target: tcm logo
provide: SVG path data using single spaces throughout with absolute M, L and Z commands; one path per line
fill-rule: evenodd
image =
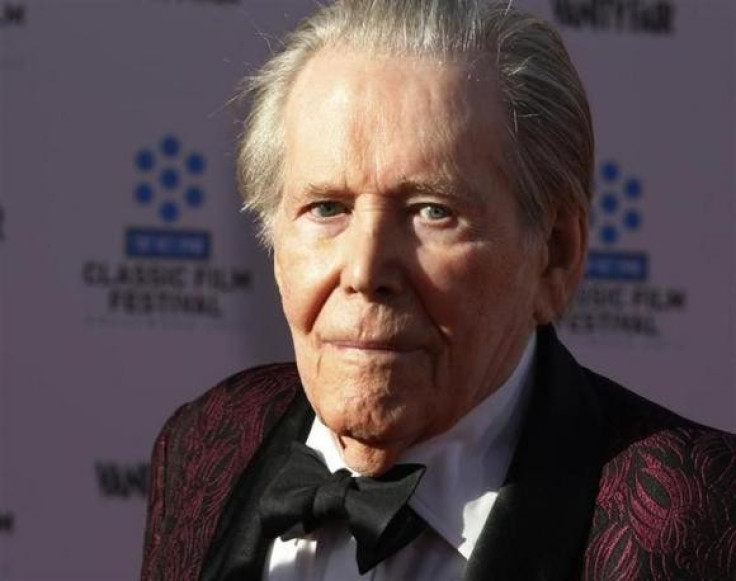
M 127 499 L 131 497 L 137 497 L 146 498 L 148 490 L 149 465 L 144 462 L 133 465 L 124 465 L 113 462 L 96 462 L 95 469 L 100 492 L 104 497 Z
M 674 18 L 675 6 L 671 1 L 663 0 L 552 0 L 555 17 L 560 24 L 573 28 L 588 28 L 599 30 L 621 32 L 630 32 L 654 34 L 672 34 L 674 30 Z
M 13 513 L 0 511 L 0 535 L 5 534 L 10 534 L 14 532 L 15 526 L 15 519 Z
M 591 240 L 600 250 L 591 250 L 588 255 L 586 274 L 586 278 L 590 279 L 640 282 L 648 280 L 649 266 L 648 256 L 642 252 L 621 251 L 616 249 L 621 240 L 628 235 L 638 232 L 642 226 L 643 218 L 638 206 L 643 194 L 643 187 L 640 179 L 634 176 L 624 175 L 617 163 L 611 161 L 601 164 L 596 178 L 596 196 L 597 202 L 591 213 Z
M 133 259 L 150 258 L 197 260 L 208 260 L 211 253 L 211 235 L 205 231 L 173 228 L 186 212 L 198 210 L 205 202 L 205 192 L 200 180 L 206 169 L 206 158 L 199 152 L 185 150 L 179 138 L 170 134 L 162 139 L 156 148 L 142 148 L 135 154 L 134 163 L 139 178 L 133 189 L 133 198 L 137 205 L 148 210 L 161 226 L 153 228 L 134 227 L 126 230 L 124 246 L 126 256 Z
M 9 26 L 21 26 L 25 24 L 26 14 L 26 6 L 20 4 L 5 3 L 0 10 L 0 27 Z

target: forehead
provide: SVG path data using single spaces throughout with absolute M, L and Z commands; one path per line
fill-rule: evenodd
M 344 181 L 373 179 L 373 186 L 380 188 L 386 182 L 410 178 L 422 173 L 440 171 L 445 174 L 458 173 L 467 174 L 472 166 L 499 170 L 504 137 L 504 119 L 495 71 L 491 63 L 482 58 L 474 60 L 376 55 L 325 48 L 315 55 L 298 75 L 288 100 L 285 112 L 286 144 L 285 183 L 310 181 L 340 171 L 350 174 L 341 176 Z

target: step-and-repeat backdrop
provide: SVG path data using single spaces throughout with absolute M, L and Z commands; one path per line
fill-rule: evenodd
M 288 335 L 280 314 L 268 257 L 254 241 L 251 220 L 240 214 L 233 174 L 235 142 L 244 111 L 234 98 L 239 78 L 254 71 L 288 28 L 313 7 L 313 0 L 0 0 L 0 580 L 126 580 L 138 577 L 150 446 L 165 417 L 177 406 L 240 367 L 291 358 Z M 736 152 L 736 5 L 730 0 L 528 0 L 522 3 L 559 25 L 590 92 L 597 133 L 596 199 L 590 229 L 591 248 L 586 281 L 559 330 L 579 359 L 677 411 L 724 429 L 736 430 L 736 340 L 734 336 Z

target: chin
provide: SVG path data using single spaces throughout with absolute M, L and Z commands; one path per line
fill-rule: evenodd
M 379 476 L 387 471 L 397 463 L 403 449 L 363 447 L 359 442 L 352 442 L 344 438 L 341 442 L 344 460 L 346 465 L 352 470 L 362 475 L 374 477 Z
M 369 445 L 378 447 L 391 445 L 394 441 L 407 439 L 413 427 L 417 426 L 420 414 L 409 413 L 411 409 L 407 402 L 399 401 L 394 397 L 383 396 L 375 397 L 350 397 L 339 394 L 335 397 L 319 398 L 313 403 L 313 407 L 323 423 L 338 436 L 349 437 Z
M 349 406 L 345 406 L 343 400 L 342 405 L 333 407 L 327 406 L 323 409 L 315 408 L 321 420 L 336 437 L 346 463 L 352 470 L 364 475 L 379 475 L 392 467 L 407 448 L 423 438 L 418 431 L 420 414 L 406 414 L 406 406 L 393 407 L 389 410 L 381 410 L 381 406 L 374 406 L 369 409 L 360 406 L 361 414 Z

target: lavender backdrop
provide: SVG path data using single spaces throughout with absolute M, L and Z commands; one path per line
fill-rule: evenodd
M 255 69 L 284 31 L 313 6 L 313 0 L 0 0 L 0 580 L 119 580 L 136 578 L 140 561 L 147 465 L 151 442 L 168 413 L 237 368 L 290 358 L 289 339 L 279 311 L 268 258 L 253 241 L 250 221 L 239 213 L 233 175 L 234 142 L 243 111 L 230 102 L 239 78 Z M 701 421 L 736 432 L 734 307 L 736 156 L 736 5 L 730 0 L 642 0 L 605 3 L 593 0 L 531 0 L 520 2 L 559 24 L 588 87 L 594 108 L 599 157 L 588 279 L 560 330 L 580 359 L 649 397 Z

